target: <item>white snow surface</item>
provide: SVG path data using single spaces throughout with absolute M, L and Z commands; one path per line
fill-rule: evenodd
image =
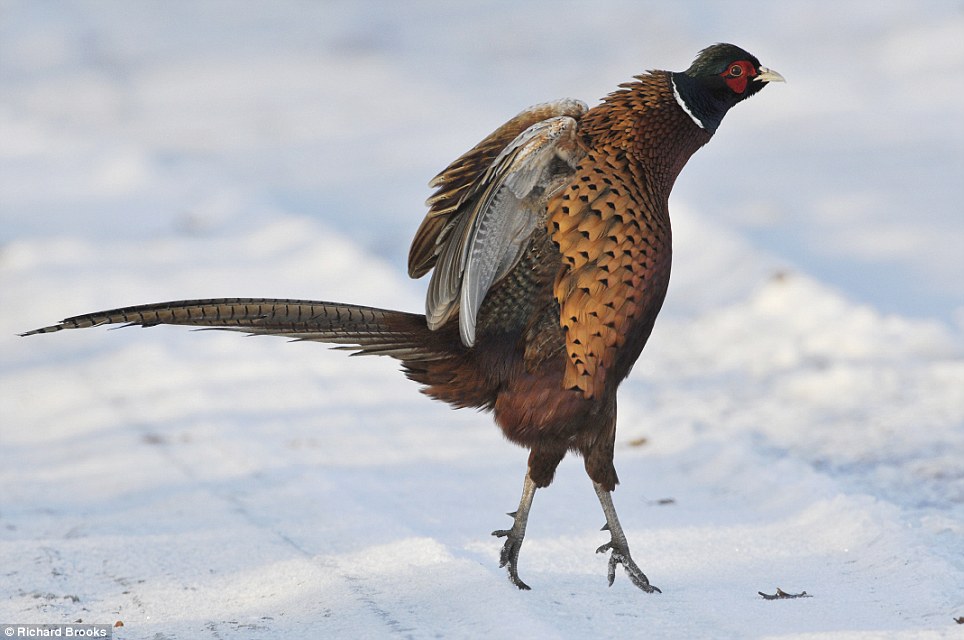
M 964 13 L 959 2 L 492 2 L 0 2 L 0 623 L 123 622 L 114 638 L 943 638 L 964 638 L 964 497 Z M 434 173 L 524 106 L 569 95 L 592 102 L 646 68 L 685 68 L 699 49 L 715 41 L 735 41 L 790 79 L 732 110 L 712 142 L 685 168 L 672 198 L 675 263 L 669 298 L 649 345 L 620 392 L 616 458 L 621 484 L 613 496 L 636 559 L 663 594 L 641 594 L 621 572 L 607 588 L 601 511 L 578 458 L 564 461 L 551 488 L 537 492 L 519 567 L 532 592 L 514 589 L 497 565 L 501 542 L 488 532 L 507 526 L 521 489 L 527 453 L 504 440 L 487 415 L 432 403 L 385 358 L 351 358 L 320 345 L 175 328 L 88 330 L 20 338 L 16 334 L 77 313 L 162 300 L 230 296 L 297 297 L 420 310 L 424 284 L 406 279 L 404 259 Z M 810 597 L 769 602 L 757 594 L 778 588 Z

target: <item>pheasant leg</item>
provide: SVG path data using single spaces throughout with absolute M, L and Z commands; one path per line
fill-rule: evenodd
M 518 573 L 518 557 L 524 539 L 528 516 L 536 489 L 536 486 L 527 472 L 522 495 L 517 511 L 508 513 L 514 520 L 512 527 L 507 530 L 497 530 L 492 532 L 493 536 L 506 538 L 500 556 L 500 567 L 507 567 L 510 581 L 521 590 L 530 590 L 529 586 L 520 579 Z
M 660 589 L 650 584 L 648 578 L 636 564 L 631 556 L 627 540 L 620 524 L 611 497 L 611 492 L 594 482 L 594 487 L 605 515 L 607 523 L 602 529 L 611 532 L 611 541 L 597 548 L 597 553 L 604 553 L 611 550 L 608 567 L 608 580 L 610 587 L 614 583 L 617 564 L 621 564 L 634 585 L 648 593 L 661 593 Z

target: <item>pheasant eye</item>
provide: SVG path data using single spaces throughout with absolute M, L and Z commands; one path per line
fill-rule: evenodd
M 729 73 L 731 77 L 740 77 L 743 73 L 743 69 L 741 65 L 734 65 L 730 67 Z

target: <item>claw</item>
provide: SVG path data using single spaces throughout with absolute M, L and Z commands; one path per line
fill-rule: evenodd
M 530 590 L 529 586 L 520 579 L 518 573 L 518 559 L 524 538 L 528 516 L 534 493 L 536 489 L 535 484 L 527 474 L 525 480 L 522 496 L 518 510 L 506 514 L 513 518 L 513 526 L 509 529 L 492 531 L 493 536 L 506 538 L 500 553 L 500 568 L 507 568 L 510 581 L 521 590 Z
M 492 532 L 493 536 L 507 538 L 500 553 L 500 568 L 508 567 L 508 573 L 510 581 L 521 590 L 530 590 L 531 588 L 521 580 L 518 574 L 518 558 L 521 548 L 523 539 L 515 535 L 511 529 L 509 530 L 497 530 Z
M 609 557 L 607 579 L 608 577 L 608 586 L 611 587 L 613 586 L 615 580 L 617 557 L 615 553 L 614 553 Z
M 626 552 L 619 549 L 610 542 L 600 548 L 597 552 L 604 552 L 608 548 L 612 550 L 609 560 L 608 567 L 608 583 L 611 588 L 615 579 L 616 565 L 621 564 L 634 585 L 645 592 L 650 593 L 662 593 L 658 587 L 651 585 L 647 577 L 632 559 L 627 550 Z
M 634 585 L 647 593 L 661 593 L 661 590 L 651 584 L 646 576 L 633 560 L 630 554 L 628 544 L 613 507 L 610 492 L 600 485 L 593 483 L 607 519 L 607 523 L 603 526 L 602 531 L 611 531 L 611 540 L 597 548 L 596 553 L 611 552 L 608 564 L 608 583 L 610 587 L 614 584 L 617 564 L 621 564 Z

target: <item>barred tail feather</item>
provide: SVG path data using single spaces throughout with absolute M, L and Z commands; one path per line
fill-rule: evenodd
M 354 351 L 353 355 L 386 355 L 402 361 L 405 375 L 423 386 L 424 393 L 457 407 L 491 408 L 500 384 L 498 377 L 491 375 L 498 367 L 467 366 L 475 354 L 461 344 L 457 322 L 432 331 L 428 327 L 424 315 L 339 303 L 285 299 L 225 298 L 166 302 L 127 307 L 70 317 L 57 324 L 25 332 L 24 336 L 112 324 L 131 326 L 181 325 L 207 329 L 239 331 L 255 335 L 276 335 L 299 341 L 313 341 L 335 344 L 337 349 Z
M 249 334 L 283 336 L 294 340 L 315 341 L 335 344 L 341 348 L 366 354 L 391 356 L 406 361 L 425 361 L 452 356 L 448 350 L 429 347 L 433 343 L 423 315 L 340 303 L 286 299 L 226 298 L 166 302 L 127 307 L 70 317 L 57 324 L 25 332 L 23 336 L 111 324 L 130 326 L 182 325 L 202 328 L 241 331 Z

